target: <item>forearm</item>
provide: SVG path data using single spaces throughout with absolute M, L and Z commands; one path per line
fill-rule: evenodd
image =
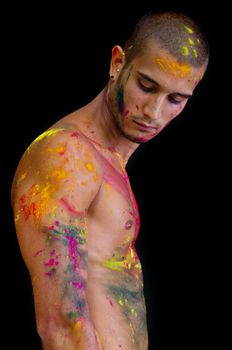
M 97 331 L 90 320 L 82 319 L 71 326 L 67 327 L 53 325 L 52 329 L 47 330 L 41 337 L 43 348 L 43 350 L 103 350 Z

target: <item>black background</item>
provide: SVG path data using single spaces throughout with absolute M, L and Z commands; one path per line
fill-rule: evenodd
M 136 245 L 144 270 L 144 290 L 147 307 L 147 314 L 150 345 L 148 350 L 175 349 L 208 349 L 213 345 L 221 349 L 226 325 L 222 316 L 224 293 L 223 288 L 224 230 L 222 221 L 218 219 L 218 209 L 224 204 L 222 199 L 224 180 L 222 160 L 224 153 L 222 129 L 226 129 L 225 119 L 228 113 L 221 112 L 226 103 L 220 92 L 225 88 L 220 78 L 229 74 L 229 65 L 227 61 L 225 39 L 227 21 L 225 16 L 228 10 L 223 3 L 206 4 L 202 1 L 144 1 L 140 3 L 125 1 L 93 4 L 89 3 L 42 4 L 34 1 L 33 5 L 11 4 L 1 14 L 6 21 L 2 29 L 2 67 L 4 106 L 7 105 L 2 117 L 1 224 L 1 243 L 2 341 L 6 339 L 8 349 L 14 349 L 16 344 L 19 349 L 42 349 L 35 325 L 32 294 L 29 277 L 21 256 L 14 229 L 13 218 L 10 202 L 10 187 L 17 164 L 22 154 L 31 141 L 58 119 L 87 103 L 98 94 L 107 82 L 111 49 L 116 44 L 123 46 L 135 22 L 148 11 L 172 10 L 186 13 L 198 22 L 207 34 L 210 45 L 210 63 L 206 74 L 183 113 L 159 135 L 155 139 L 140 147 L 132 156 L 127 167 L 132 187 L 136 196 L 141 217 L 141 229 Z

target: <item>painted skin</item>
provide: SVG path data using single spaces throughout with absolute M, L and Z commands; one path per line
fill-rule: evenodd
M 173 119 L 181 112 L 206 68 L 199 69 L 178 65 L 173 57 L 162 51 L 154 42 L 141 57 L 135 58 L 131 65 L 124 67 L 124 57 L 119 46 L 113 48 L 110 74 L 115 76 L 106 89 L 99 94 L 90 104 L 62 119 L 49 130 L 35 140 L 22 158 L 16 173 L 13 189 L 13 201 L 17 233 L 22 253 L 31 275 L 34 292 L 38 330 L 45 350 L 111 350 L 115 349 L 134 350 L 147 350 L 148 340 L 146 322 L 146 308 L 143 293 L 142 268 L 134 246 L 139 229 L 139 217 L 138 208 L 125 169 L 126 162 L 140 143 L 148 141 L 155 136 Z

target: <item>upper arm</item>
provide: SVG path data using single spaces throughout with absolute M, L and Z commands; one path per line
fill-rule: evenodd
M 96 156 L 90 146 L 77 134 L 61 132 L 40 139 L 29 148 L 22 159 L 18 168 L 14 182 L 14 191 L 13 208 L 15 216 L 16 231 L 23 256 L 31 276 L 34 292 L 37 321 L 42 323 L 44 328 L 44 323 L 74 321 L 88 316 L 88 311 L 85 299 L 85 289 L 87 281 L 88 261 L 88 230 L 87 215 L 88 209 L 98 192 L 101 185 L 101 171 Z

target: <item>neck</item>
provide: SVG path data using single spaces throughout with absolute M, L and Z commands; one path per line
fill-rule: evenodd
M 140 145 L 126 138 L 118 129 L 110 112 L 108 108 L 107 101 L 107 87 L 102 90 L 98 96 L 86 106 L 84 107 L 85 113 L 83 113 L 83 119 L 80 115 L 80 130 L 97 146 L 101 148 L 106 151 L 113 153 L 117 156 L 120 161 L 122 167 L 125 168 L 128 160 L 132 154 L 137 148 Z

